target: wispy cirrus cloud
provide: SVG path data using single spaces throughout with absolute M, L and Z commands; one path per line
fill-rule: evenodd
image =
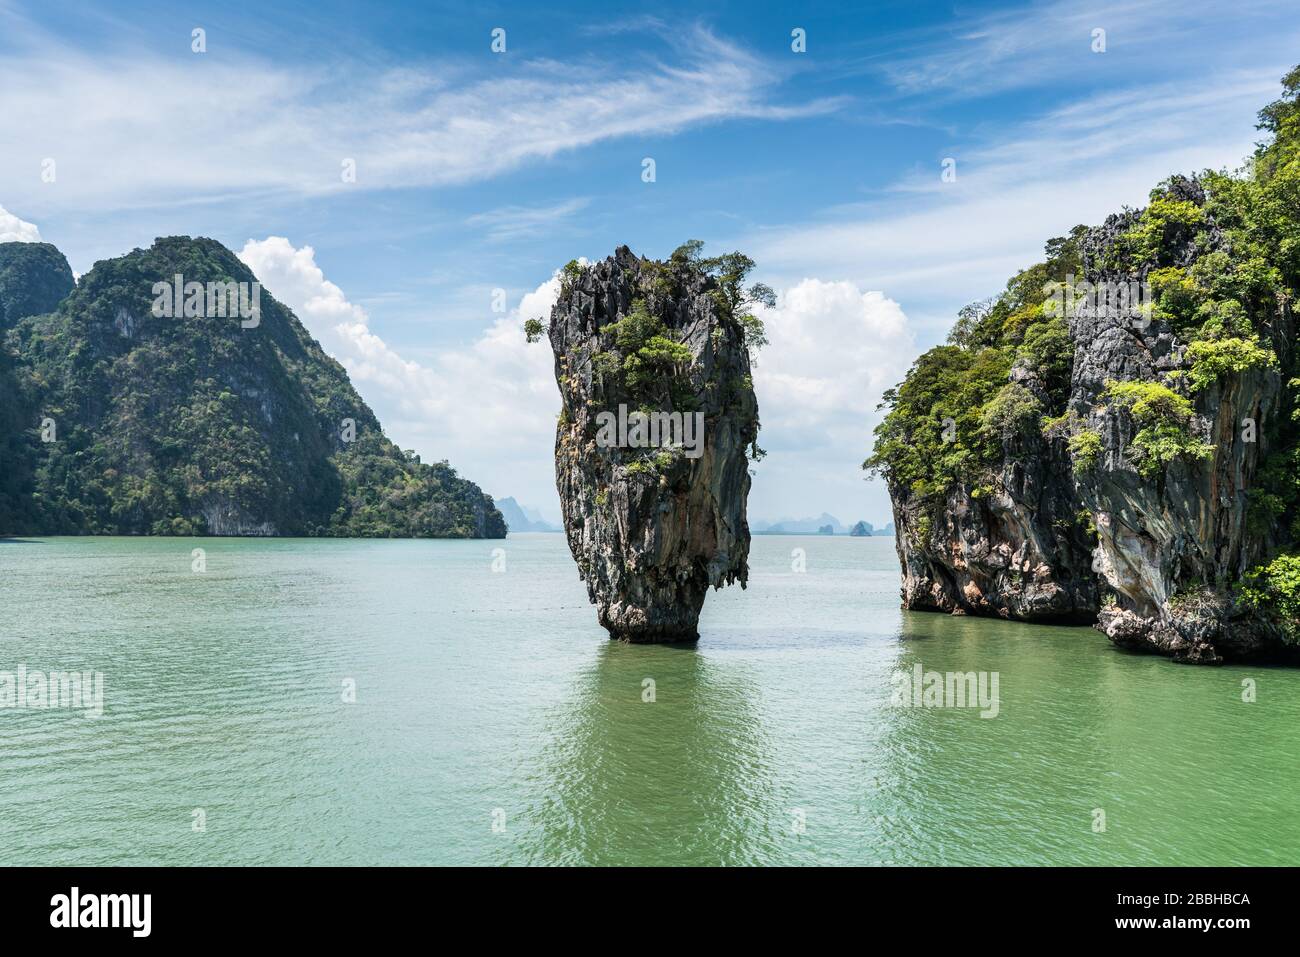
M 322 67 L 284 67 L 269 61 L 216 52 L 172 60 L 147 51 L 86 52 L 36 45 L 0 54 L 0 175 L 14 201 L 82 209 L 222 199 L 237 194 L 307 195 L 359 189 L 457 185 L 486 179 L 606 140 L 676 133 L 691 127 L 735 118 L 785 119 L 833 111 L 838 101 L 777 102 L 783 73 L 740 46 L 699 27 L 682 31 L 660 58 L 642 58 L 634 62 L 519 60 L 507 72 L 468 65 L 374 67 L 344 62 Z M 58 163 L 55 183 L 41 181 L 41 163 L 50 157 Z M 355 160 L 355 182 L 344 182 L 343 161 Z
M 528 206 L 520 205 L 505 206 L 469 217 L 465 225 L 481 229 L 490 241 L 503 242 L 529 238 L 544 228 L 552 233 L 569 224 L 575 215 L 590 205 L 590 197 L 578 197 L 557 204 Z
M 971 15 L 958 14 L 943 28 L 931 28 L 897 39 L 896 49 L 865 61 L 869 68 L 882 74 L 897 93 L 958 101 L 1034 86 L 1054 77 L 1058 81 L 1087 79 L 1090 70 L 1099 73 L 1118 57 L 1123 58 L 1128 79 L 1160 71 L 1169 60 L 1187 59 L 1194 49 L 1201 64 L 1220 63 L 1217 56 L 1231 51 L 1229 33 L 1250 29 L 1255 18 L 1273 18 L 1292 7 L 1290 0 L 1242 0 L 1228 8 L 1214 0 L 1104 0 L 1087 3 L 1059 0 L 1045 3 L 1024 3 Z M 1256 32 L 1250 38 L 1259 50 L 1282 38 Z M 1105 57 L 1094 47 L 1098 38 L 1093 31 L 1101 31 Z M 1280 54 L 1285 47 L 1279 46 L 1266 55 Z

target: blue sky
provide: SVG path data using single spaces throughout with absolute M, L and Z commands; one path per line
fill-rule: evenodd
M 1255 139 L 1254 112 L 1277 93 L 1279 76 L 1300 58 L 1300 26 L 1293 3 L 951 4 L 661 4 L 650 6 L 499 4 L 31 4 L 0 0 L 0 236 L 56 243 L 78 271 L 166 234 L 212 235 L 237 251 L 343 363 L 398 444 L 450 462 L 489 491 L 557 514 L 550 459 L 557 398 L 544 345 L 525 348 L 519 326 L 547 309 L 553 271 L 572 257 L 603 258 L 619 244 L 659 257 L 688 237 L 749 252 L 781 296 L 755 376 L 769 457 L 756 467 L 751 518 L 815 515 L 886 522 L 888 496 L 861 475 L 880 392 L 901 378 L 916 353 L 941 340 L 960 305 L 996 292 L 1015 270 L 1035 261 L 1045 239 L 1143 198 L 1169 172 L 1238 165 Z M 807 52 L 791 51 L 792 29 L 806 30 Z M 957 181 L 941 182 L 943 159 L 956 160 Z M 206 30 L 206 53 L 192 52 L 193 29 Z M 505 53 L 490 50 L 496 27 L 505 29 Z M 655 160 L 655 182 L 641 180 L 645 157 Z M 344 160 L 356 161 L 356 182 L 342 180 Z M 1093 52 L 1095 28 L 1105 30 L 1105 53 Z M 56 161 L 54 182 L 41 179 L 44 160 Z M 496 289 L 505 290 L 505 313 L 492 310 Z

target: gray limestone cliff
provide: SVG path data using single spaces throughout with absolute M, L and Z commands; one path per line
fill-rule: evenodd
M 612 637 L 635 642 L 689 641 L 698 638 L 697 623 L 708 588 L 747 580 L 750 537 L 745 511 L 750 482 L 747 452 L 755 444 L 759 422 L 751 376 L 743 302 L 696 260 L 676 254 L 667 262 L 648 261 L 619 246 L 613 256 L 586 267 L 571 263 L 564 271 L 561 291 L 550 317 L 549 333 L 563 405 L 556 431 L 556 478 L 568 543 L 601 623 Z
M 1295 524 L 1275 489 L 1291 487 L 1266 475 L 1281 454 L 1294 470 L 1294 405 L 1286 389 L 1296 384 L 1294 285 L 1259 294 L 1235 276 L 1261 267 L 1245 259 L 1245 232 L 1228 201 L 1234 181 L 1222 175 L 1214 201 L 1201 180 L 1174 177 L 1153 193 L 1151 207 L 1112 215 L 1104 224 L 1049 243 L 1049 263 L 1020 274 L 996 304 L 972 310 L 947 345 L 930 351 L 886 401 L 893 406 L 866 466 L 885 475 L 893 501 L 904 608 L 1042 622 L 1093 622 L 1117 645 L 1199 664 L 1250 659 L 1295 660 L 1294 625 L 1243 600 L 1241 586 L 1255 569 L 1293 544 Z M 1032 292 L 1067 269 L 1079 289 L 1149 291 L 1146 310 L 1104 295 L 1062 311 L 1056 327 Z M 1003 360 L 1009 365 L 970 420 L 945 393 L 945 385 Z M 1054 388 L 1024 329 L 1053 331 L 1060 341 Z M 950 433 L 917 452 L 944 425 Z
M 984 495 L 967 483 L 953 488 L 938 511 L 895 497 L 894 507 L 896 544 L 903 572 L 902 597 L 905 608 L 1058 623 L 1088 623 L 1095 621 L 1099 602 L 1098 582 L 1091 570 L 1091 548 L 1086 529 L 1079 524 L 1068 456 L 1031 432 L 1013 442 Z
M 1262 365 L 1230 372 L 1194 394 L 1183 385 L 1192 366 L 1188 337 L 1158 315 L 1147 324 L 1086 315 L 1070 321 L 1076 347 L 1070 408 L 1102 440 L 1096 466 L 1086 471 L 1077 484 L 1077 500 L 1094 516 L 1099 544 L 1093 565 L 1113 598 L 1100 608 L 1098 625 L 1116 644 L 1202 663 L 1288 654 L 1280 633 L 1234 600 L 1234 585 L 1283 543 L 1278 532 L 1252 514 L 1251 492 L 1258 487 L 1262 465 L 1276 443 L 1274 426 L 1282 410 L 1285 370 L 1294 370 L 1295 319 L 1291 299 L 1280 295 L 1255 318 L 1265 344 L 1279 360 L 1276 368 Z M 1130 409 L 1102 401 L 1107 382 L 1169 382 L 1193 403 L 1188 429 L 1204 450 L 1204 456 L 1178 456 L 1157 473 L 1141 472 L 1133 453 L 1140 424 Z M 1119 281 L 1122 277 L 1106 269 L 1107 250 L 1134 224 L 1135 212 L 1114 216 L 1086 237 L 1084 255 L 1091 280 Z M 1211 217 L 1204 232 L 1168 243 L 1166 256 L 1173 268 L 1187 269 L 1207 256 L 1231 250 Z M 1205 208 L 1206 193 L 1195 181 L 1174 179 L 1170 198 Z

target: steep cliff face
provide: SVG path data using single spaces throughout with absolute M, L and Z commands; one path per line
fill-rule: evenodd
M 1289 294 L 1259 304 L 1255 322 L 1278 361 L 1229 371 L 1195 392 L 1187 386 L 1187 377 L 1196 367 L 1188 346 L 1194 334 L 1157 308 L 1149 322 L 1106 314 L 1071 317 L 1071 334 L 1076 343 L 1071 410 L 1100 440 L 1096 466 L 1085 471 L 1077 485 L 1078 500 L 1094 515 L 1098 538 L 1094 567 L 1115 599 L 1100 609 L 1099 626 L 1118 645 L 1172 655 L 1181 660 L 1206 663 L 1287 652 L 1279 632 L 1238 604 L 1233 589 L 1247 573 L 1286 540 L 1281 528 L 1259 521 L 1250 501 L 1263 463 L 1277 441 L 1276 425 L 1283 411 L 1285 382 L 1293 374 L 1295 326 Z M 1143 467 L 1140 418 L 1129 405 L 1105 401 L 1109 383 L 1168 383 L 1192 404 L 1185 430 L 1201 448 L 1199 454 L 1175 456 L 1157 470 Z M 1203 211 L 1203 229 L 1171 237 L 1163 245 L 1164 267 L 1187 271 L 1231 252 L 1200 183 L 1175 178 L 1165 196 Z M 1084 248 L 1085 273 L 1095 283 L 1120 283 L 1128 278 L 1109 267 L 1115 246 L 1133 225 L 1135 213 L 1124 213 L 1089 233 Z M 1154 268 L 1141 275 L 1150 282 Z
M 1256 657 L 1296 661 L 1300 631 L 1296 545 L 1300 538 L 1300 499 L 1295 304 L 1300 293 L 1300 216 L 1294 202 L 1300 179 L 1300 69 L 1283 81 L 1289 96 L 1261 112 L 1262 125 L 1277 135 L 1239 176 L 1209 172 L 1196 179 L 1173 177 L 1153 191 L 1151 204 L 1049 242 L 1047 262 L 1021 272 L 996 299 L 967 307 L 947 344 L 924 354 L 886 402 L 890 408 L 867 466 L 886 477 L 893 501 L 905 607 L 1040 621 L 1093 620 L 1115 644 L 1201 664 Z
M 556 478 L 568 541 L 601 623 L 613 637 L 638 642 L 695 640 L 698 618 L 708 588 L 746 581 L 749 544 L 746 503 L 750 482 L 746 454 L 757 438 L 758 412 L 752 387 L 745 326 L 736 312 L 741 303 L 696 262 L 683 257 L 661 263 L 642 259 L 620 246 L 612 257 L 584 268 L 575 263 L 566 268 L 561 293 L 551 315 L 549 332 L 563 404 L 556 436 Z M 649 435 L 650 422 L 638 413 L 652 416 L 659 438 Z
M 940 508 L 895 497 L 896 544 L 903 572 L 903 607 L 1029 621 L 1089 623 L 1095 620 L 1099 603 L 1098 583 L 1090 568 L 1091 551 L 1088 533 L 1078 520 L 1078 506 L 1073 495 L 1069 463 L 1059 443 L 1052 445 L 1030 432 L 1012 448 L 990 483 L 982 489 L 964 483 L 949 490 Z

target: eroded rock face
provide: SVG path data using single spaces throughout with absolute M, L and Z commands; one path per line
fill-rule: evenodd
M 1095 620 L 1099 601 L 1097 582 L 1090 568 L 1090 548 L 1086 531 L 1079 523 L 1069 475 L 1070 466 L 1061 449 L 1052 450 L 1037 436 L 1024 436 L 1027 454 L 1005 461 L 991 492 L 975 498 L 970 486 L 952 490 L 937 522 L 927 511 L 895 503 L 896 544 L 903 572 L 902 598 L 905 608 L 1043 622 L 1089 623 Z
M 1137 428 L 1130 415 L 1100 400 L 1107 380 L 1157 382 L 1189 367 L 1185 343 L 1160 319 L 1136 324 L 1107 317 L 1075 317 L 1070 331 L 1076 346 L 1070 409 L 1102 436 L 1100 463 L 1077 482 L 1077 500 L 1094 515 L 1099 540 L 1094 566 L 1115 599 L 1100 610 L 1098 627 L 1120 646 L 1170 655 L 1182 661 L 1208 663 L 1285 653 L 1280 635 L 1233 605 L 1232 586 L 1276 546 L 1273 530 L 1249 521 L 1249 492 L 1270 449 L 1268 425 L 1279 412 L 1286 369 L 1293 367 L 1294 318 L 1284 301 L 1265 322 L 1282 369 L 1251 369 L 1228 375 L 1195 395 L 1191 432 L 1212 451 L 1207 459 L 1177 458 L 1157 476 L 1144 476 L 1135 469 L 1130 452 Z M 1103 263 L 1107 246 L 1132 213 L 1113 217 L 1089 235 L 1085 248 L 1085 263 Z M 1205 196 L 1193 181 L 1176 182 L 1174 197 L 1202 204 Z M 1088 278 L 1119 279 L 1094 268 Z M 1181 264 L 1191 263 L 1194 255 L 1189 242 Z M 1207 241 L 1216 243 L 1218 233 L 1210 223 Z
M 1279 411 L 1284 383 L 1294 371 L 1295 318 L 1284 300 L 1264 324 L 1281 367 L 1229 374 L 1196 394 L 1178 386 L 1195 404 L 1190 432 L 1212 450 L 1207 458 L 1175 458 L 1156 475 L 1141 475 L 1131 456 L 1136 426 L 1129 412 L 1103 399 L 1107 382 L 1180 382 L 1164 374 L 1189 369 L 1185 343 L 1159 317 L 1143 321 L 1111 315 L 1069 317 L 1069 333 L 1075 347 L 1067 410 L 1102 438 L 1096 466 L 1075 473 L 1062 435 L 1045 439 L 1034 426 L 1004 443 L 1002 463 L 978 498 L 971 484 L 952 489 L 938 515 L 910 504 L 906 489 L 891 488 L 903 582 L 903 607 L 1038 621 L 1092 620 L 1117 645 L 1195 663 L 1294 656 L 1276 629 L 1244 611 L 1233 599 L 1234 584 L 1277 546 L 1275 531 L 1251 524 L 1248 497 L 1270 445 L 1268 424 Z M 1115 215 L 1083 237 L 1084 280 L 1126 282 L 1133 277 L 1106 274 L 1107 251 L 1137 214 Z M 1194 181 L 1175 181 L 1170 196 L 1203 205 L 1205 196 Z M 1200 242 L 1213 248 L 1220 238 L 1210 222 Z M 1190 244 L 1174 262 L 1184 266 L 1195 257 Z
M 746 503 L 750 482 L 747 451 L 757 437 L 758 417 L 744 330 L 718 297 L 716 282 L 690 263 L 655 263 L 636 256 L 622 246 L 611 257 L 584 268 L 569 267 L 548 329 L 563 403 L 556 439 L 556 477 L 567 539 L 600 621 L 612 637 L 635 642 L 689 641 L 698 638 L 697 621 L 708 588 L 746 581 L 749 544 Z M 679 415 L 686 442 L 637 447 L 634 412 L 639 409 Z M 656 363 L 645 358 L 666 347 L 630 327 L 637 323 L 684 348 Z M 626 362 L 643 340 L 650 351 L 641 353 L 629 378 Z

